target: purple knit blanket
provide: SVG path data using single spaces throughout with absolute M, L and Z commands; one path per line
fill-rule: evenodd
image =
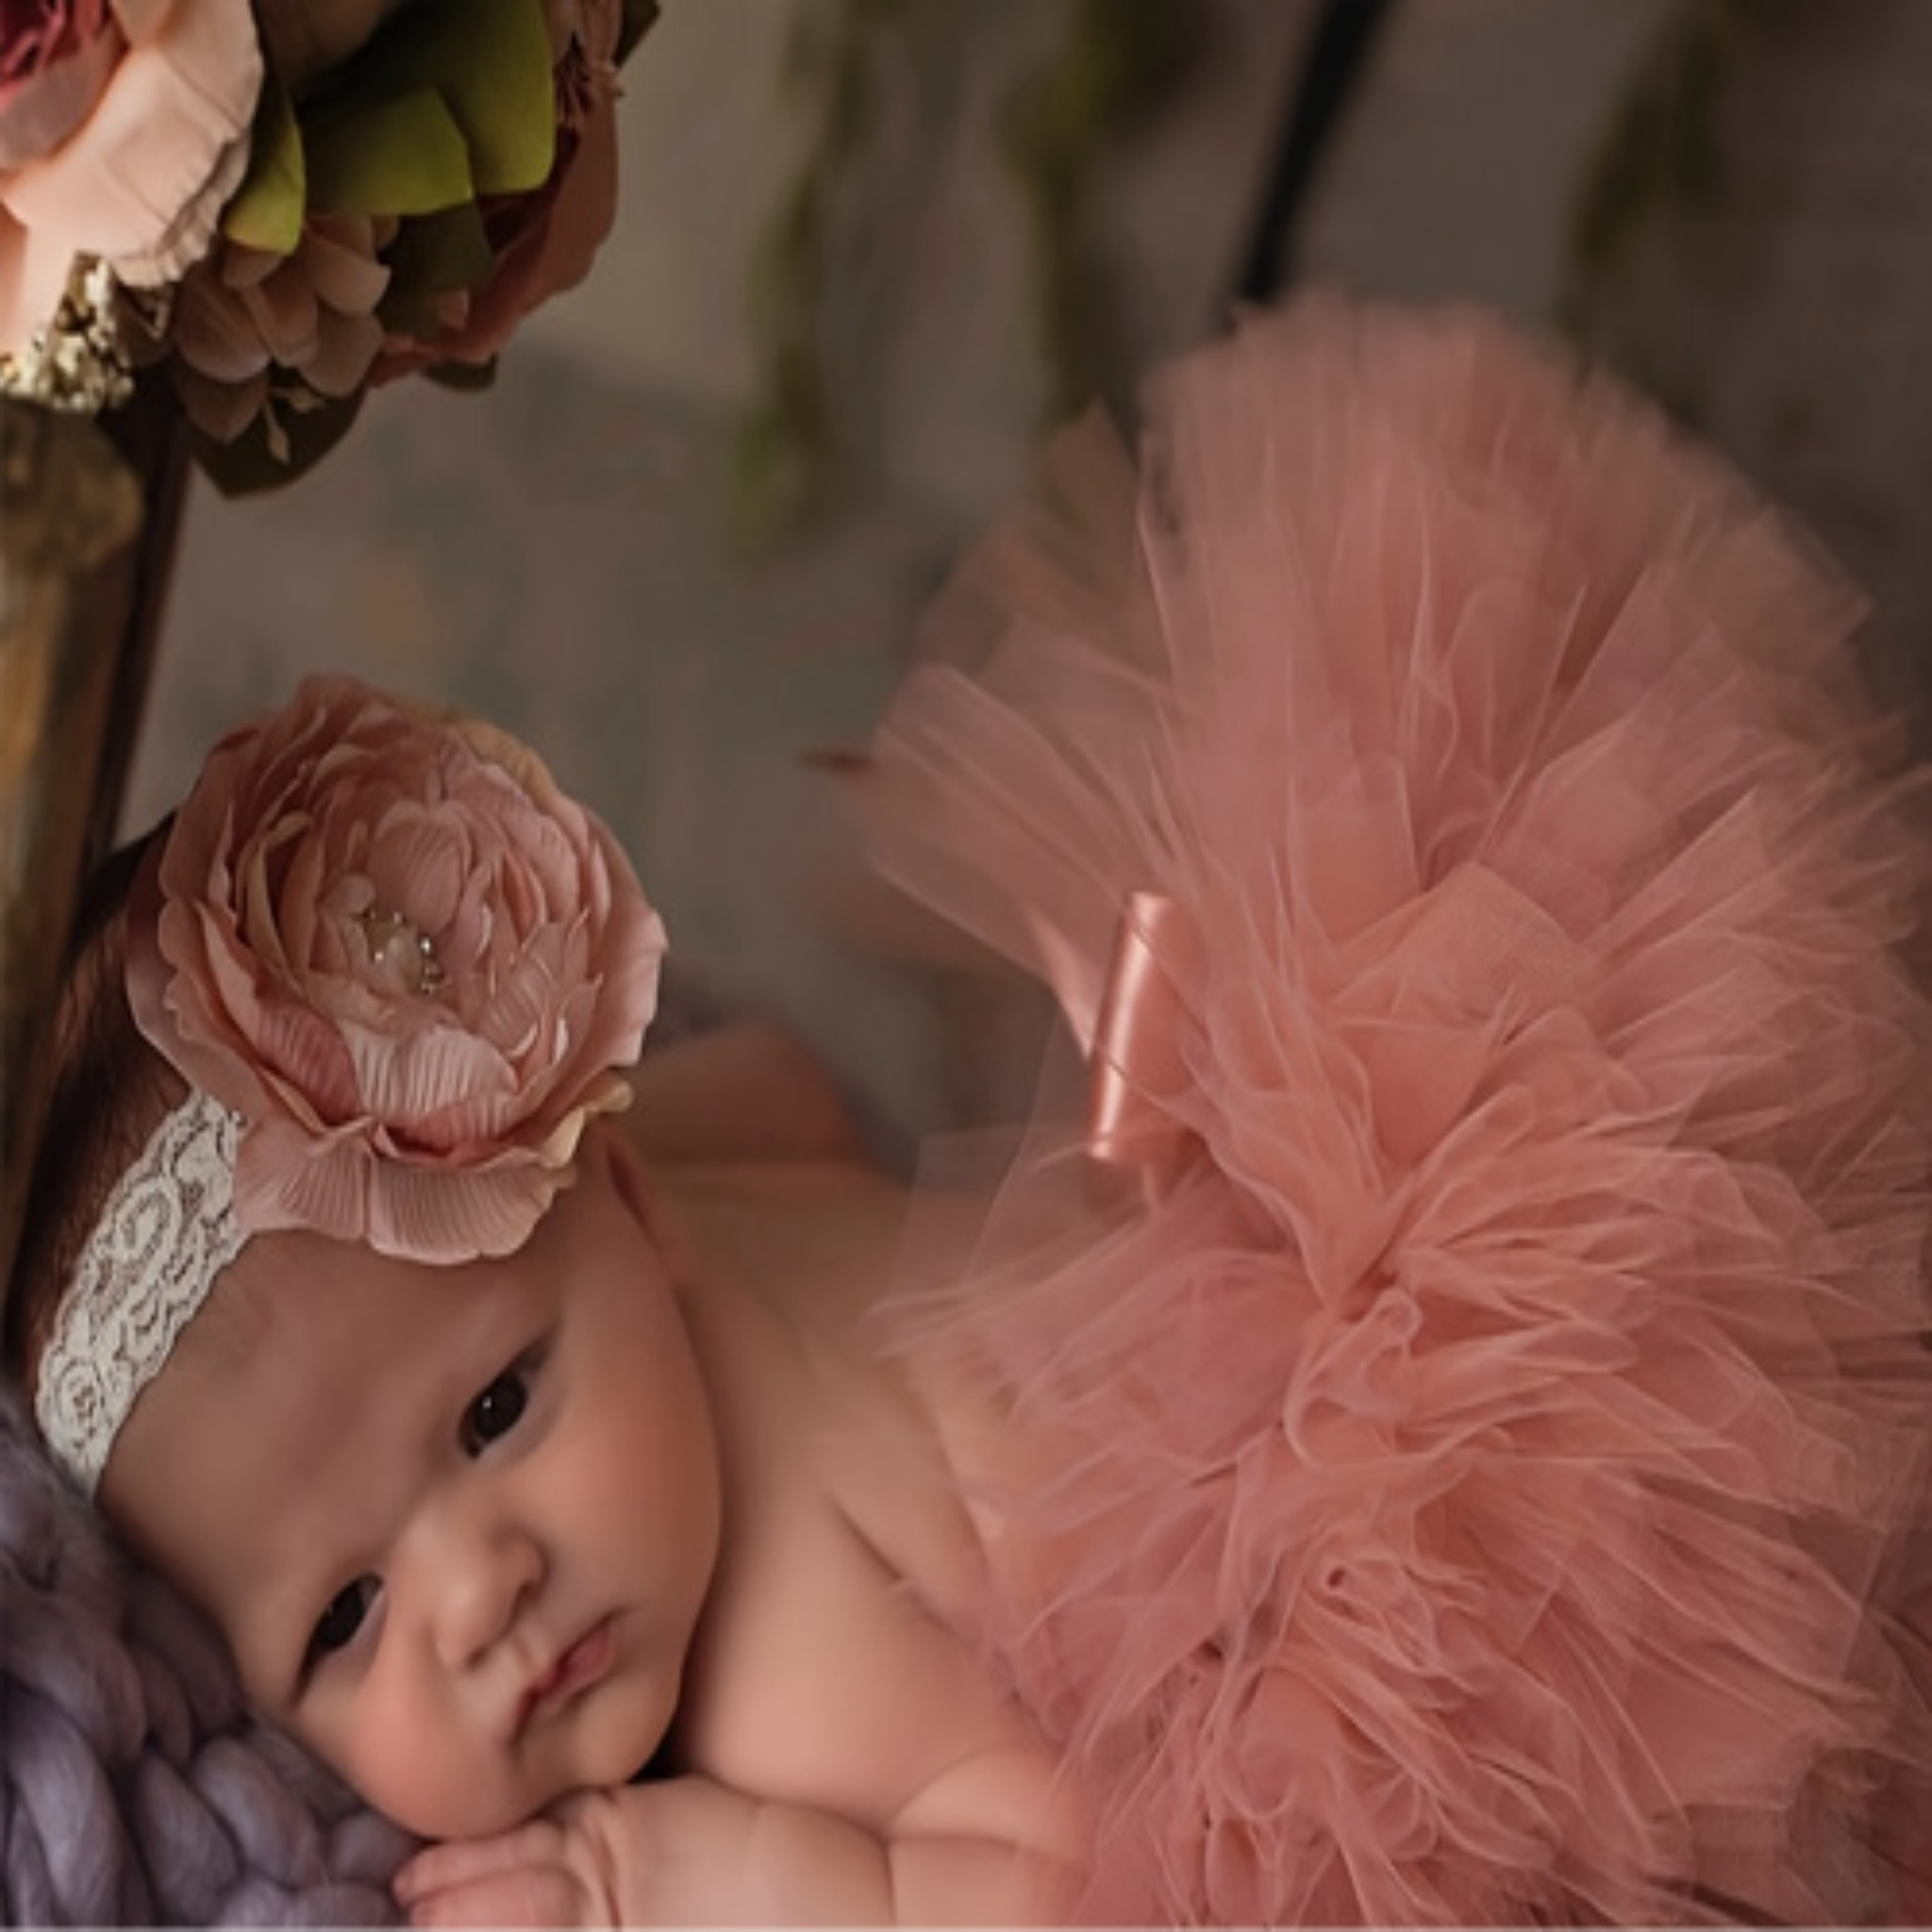
M 397 1921 L 387 1884 L 410 1843 L 294 1748 L 248 1716 L 225 1648 L 208 1625 L 127 1553 L 43 1458 L 15 1391 L 0 1391 L 0 1837 L 5 1852 L 0 1920 L 11 1924 L 380 1924 Z

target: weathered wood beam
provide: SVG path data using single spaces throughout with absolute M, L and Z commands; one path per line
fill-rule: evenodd
M 10 1278 L 44 1104 L 50 1026 L 82 883 L 113 838 L 149 678 L 186 482 L 186 446 L 177 418 L 162 403 L 142 398 L 108 429 L 91 420 L 0 397 L 0 1283 Z

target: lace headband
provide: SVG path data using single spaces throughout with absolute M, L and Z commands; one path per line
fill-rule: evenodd
M 41 1363 L 35 1401 L 36 1420 L 51 1455 L 92 1497 L 110 1451 L 138 1397 L 163 1367 L 182 1331 L 201 1307 L 219 1274 L 247 1241 L 234 1214 L 234 1168 L 240 1118 L 198 1090 L 162 1121 L 131 1166 L 116 1182 L 84 1247 L 72 1282 L 58 1307 Z

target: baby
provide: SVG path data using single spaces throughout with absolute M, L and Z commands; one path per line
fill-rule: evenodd
M 868 1339 L 866 1313 L 892 1261 L 904 1191 L 870 1166 L 830 1085 L 802 1052 L 761 1029 L 700 1038 L 644 1063 L 628 1135 L 614 1118 L 653 1004 L 664 933 L 614 842 L 521 747 L 474 724 L 425 717 L 349 682 L 322 680 L 216 750 L 191 797 L 87 941 L 63 1019 L 63 1091 L 10 1327 L 49 1446 L 137 1549 L 209 1613 L 230 1644 L 250 1699 L 401 1824 L 437 1842 L 401 1872 L 396 1897 L 417 1922 L 1039 1921 L 1065 1909 L 1084 1853 L 1082 1810 L 1032 1726 L 948 1624 L 981 1562 L 974 1528 L 942 1474 L 959 1391 Z
M 12 1339 L 50 1448 L 145 1553 L 214 1614 L 258 1704 L 433 1846 L 398 1887 L 421 1918 L 1093 1918 L 1113 1924 L 1836 1922 L 1910 1914 L 1932 1895 L 1932 1004 L 1920 974 L 1932 899 L 1931 783 L 1891 756 L 1852 684 L 1855 603 L 1802 541 L 1640 401 L 1475 314 L 1415 317 L 1318 301 L 1256 318 L 1150 385 L 1140 470 L 1093 425 L 1055 455 L 1049 514 L 1003 527 L 952 584 L 855 784 L 877 860 L 918 904 L 1050 986 L 1081 1059 L 983 1192 L 900 1188 L 867 1164 L 821 1074 L 770 1036 L 726 1036 L 645 1058 L 622 1124 L 664 934 L 607 834 L 502 736 L 327 681 L 224 744 L 82 958 Z

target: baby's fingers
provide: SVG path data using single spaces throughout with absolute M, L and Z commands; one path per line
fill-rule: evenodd
M 425 1895 L 408 1907 L 411 1926 L 573 1926 L 600 1923 L 586 1911 L 590 1896 L 570 1873 L 558 1867 L 525 1868 L 461 1884 Z
M 393 1883 L 393 1895 L 413 1924 L 583 1924 L 592 1899 L 568 1866 L 564 1830 L 553 1822 L 541 1819 L 491 1838 L 443 1842 L 425 1849 L 402 1867 Z
M 391 1885 L 398 1903 L 406 1906 L 425 1893 L 458 1883 L 497 1874 L 521 1866 L 557 1862 L 562 1851 L 562 1829 L 548 1818 L 540 1818 L 503 1832 L 473 1839 L 455 1839 L 429 1845 L 404 1864 Z

